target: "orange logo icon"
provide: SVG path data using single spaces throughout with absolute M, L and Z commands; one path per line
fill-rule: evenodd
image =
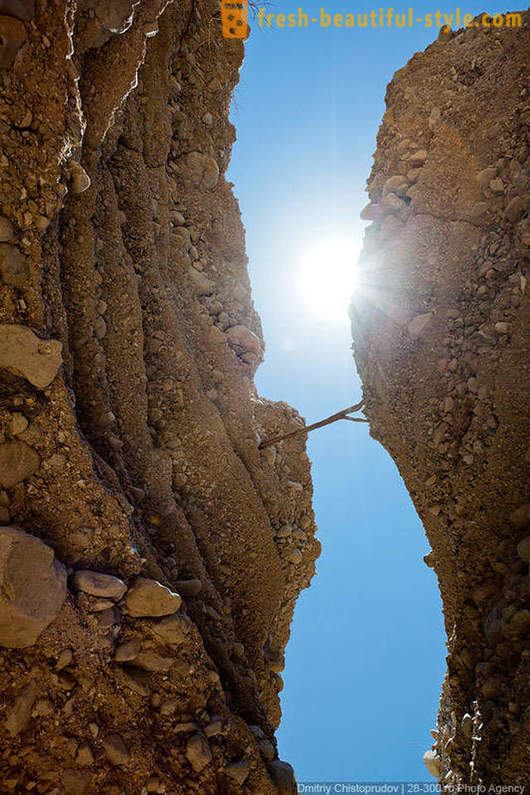
M 246 38 L 248 34 L 248 0 L 240 0 L 240 2 L 228 2 L 225 0 L 220 0 L 221 4 L 221 11 L 222 31 L 224 38 Z

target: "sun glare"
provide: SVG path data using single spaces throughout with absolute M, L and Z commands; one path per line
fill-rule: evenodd
M 349 304 L 356 287 L 356 263 L 361 243 L 350 236 L 322 238 L 301 254 L 298 275 L 298 287 L 307 309 L 322 319 L 329 321 L 345 319 Z

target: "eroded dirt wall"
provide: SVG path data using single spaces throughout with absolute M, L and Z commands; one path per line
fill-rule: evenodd
M 259 451 L 264 438 L 303 426 L 303 419 L 286 404 L 269 402 L 257 395 L 252 379 L 265 348 L 259 319 L 252 305 L 239 209 L 224 175 L 235 136 L 227 112 L 244 53 L 241 42 L 221 38 L 218 2 L 59 0 L 0 0 L 0 615 L 0 778 L 2 791 L 52 793 L 266 793 L 294 791 L 293 770 L 278 760 L 274 732 L 279 722 L 284 650 L 296 597 L 310 582 L 319 548 L 311 505 L 312 485 L 303 436 Z
M 530 558 L 528 475 L 530 459 L 528 397 L 529 346 L 527 272 L 530 237 L 528 222 L 529 159 L 528 152 L 530 39 L 527 13 L 523 29 L 480 29 L 446 33 L 396 73 L 387 90 L 385 115 L 378 135 L 374 166 L 367 185 L 371 201 L 361 216 L 374 222 L 367 228 L 361 264 L 361 287 L 351 306 L 355 359 L 362 379 L 371 434 L 383 444 L 396 461 L 426 530 L 432 549 L 424 561 L 436 571 L 442 597 L 448 644 L 447 666 L 434 745 L 425 758 L 430 770 L 445 786 L 489 784 L 527 785 L 530 778 L 527 642 L 530 625 L 528 569 Z

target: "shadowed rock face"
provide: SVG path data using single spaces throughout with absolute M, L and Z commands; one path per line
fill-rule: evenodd
M 35 3 L 0 2 L 0 155 L 0 523 L 8 534 L 19 525 L 27 546 L 69 570 L 67 599 L 45 601 L 53 579 L 30 581 L 37 557 L 16 557 L 18 595 L 25 586 L 40 617 L 28 639 L 25 613 L 13 592 L 2 591 L 0 608 L 14 616 L 13 637 L 0 648 L 0 707 L 8 718 L 0 724 L 0 780 L 5 791 L 20 792 L 32 781 L 42 793 L 234 792 L 292 792 L 292 769 L 277 759 L 274 731 L 278 723 L 283 655 L 297 593 L 309 584 L 319 547 L 314 535 L 309 463 L 300 436 L 260 452 L 259 441 L 303 426 L 303 419 L 285 403 L 270 403 L 257 395 L 252 380 L 264 348 L 260 322 L 252 305 L 239 209 L 224 175 L 235 135 L 227 111 L 244 52 L 241 42 L 221 39 L 218 2 L 169 5 L 165 1 Z M 0 583 L 8 583 L 13 563 L 0 554 Z M 280 533 L 286 525 L 300 532 Z
M 527 202 L 529 173 L 528 149 L 530 40 L 527 29 L 472 30 L 443 35 L 396 74 L 387 91 L 387 109 L 379 131 L 374 166 L 367 185 L 371 201 L 363 216 L 375 222 L 367 230 L 361 262 L 361 288 L 351 307 L 355 357 L 362 380 L 372 435 L 384 445 L 397 464 L 423 522 L 433 550 L 425 561 L 434 568 L 439 580 L 448 639 L 447 677 L 443 685 L 436 740 L 425 761 L 430 771 L 446 784 L 523 784 L 529 781 L 528 655 L 524 650 L 530 627 L 528 604 L 529 514 L 527 480 L 529 459 L 528 378 L 529 319 L 526 270 L 530 243 Z
M 66 573 L 63 565 L 54 560 L 53 550 L 38 539 L 14 527 L 0 527 L 0 645 L 10 648 L 23 648 L 33 645 L 42 631 L 57 617 L 66 597 Z

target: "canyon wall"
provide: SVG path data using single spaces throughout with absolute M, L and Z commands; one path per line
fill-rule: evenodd
M 527 784 L 530 779 L 528 684 L 529 680 L 528 638 L 530 627 L 528 568 L 530 557 L 528 475 L 530 459 L 528 398 L 529 378 L 529 318 L 526 268 L 530 246 L 528 218 L 529 152 L 528 148 L 530 39 L 526 12 L 523 28 L 486 29 L 477 24 L 466 31 L 442 32 L 438 40 L 397 72 L 387 90 L 387 108 L 378 136 L 373 169 L 368 182 L 370 202 L 361 216 L 373 222 L 367 229 L 360 265 L 360 287 L 351 305 L 355 358 L 362 379 L 371 435 L 382 443 L 395 460 L 425 527 L 432 549 L 424 561 L 437 572 L 448 640 L 447 667 L 433 747 L 424 756 L 428 768 L 448 789 L 466 785 Z
M 222 39 L 218 0 L 169 3 L 164 0 L 0 0 L 0 712 L 0 777 L 2 792 L 75 793 L 291 793 L 295 787 L 292 768 L 278 759 L 274 731 L 279 722 L 284 650 L 297 593 L 309 584 L 317 554 L 310 471 L 303 436 L 260 450 L 260 441 L 304 426 L 302 417 L 285 403 L 271 403 L 257 395 L 252 379 L 264 352 L 260 322 L 252 305 L 240 212 L 225 176 L 235 135 L 227 114 L 244 52 L 241 41 Z

